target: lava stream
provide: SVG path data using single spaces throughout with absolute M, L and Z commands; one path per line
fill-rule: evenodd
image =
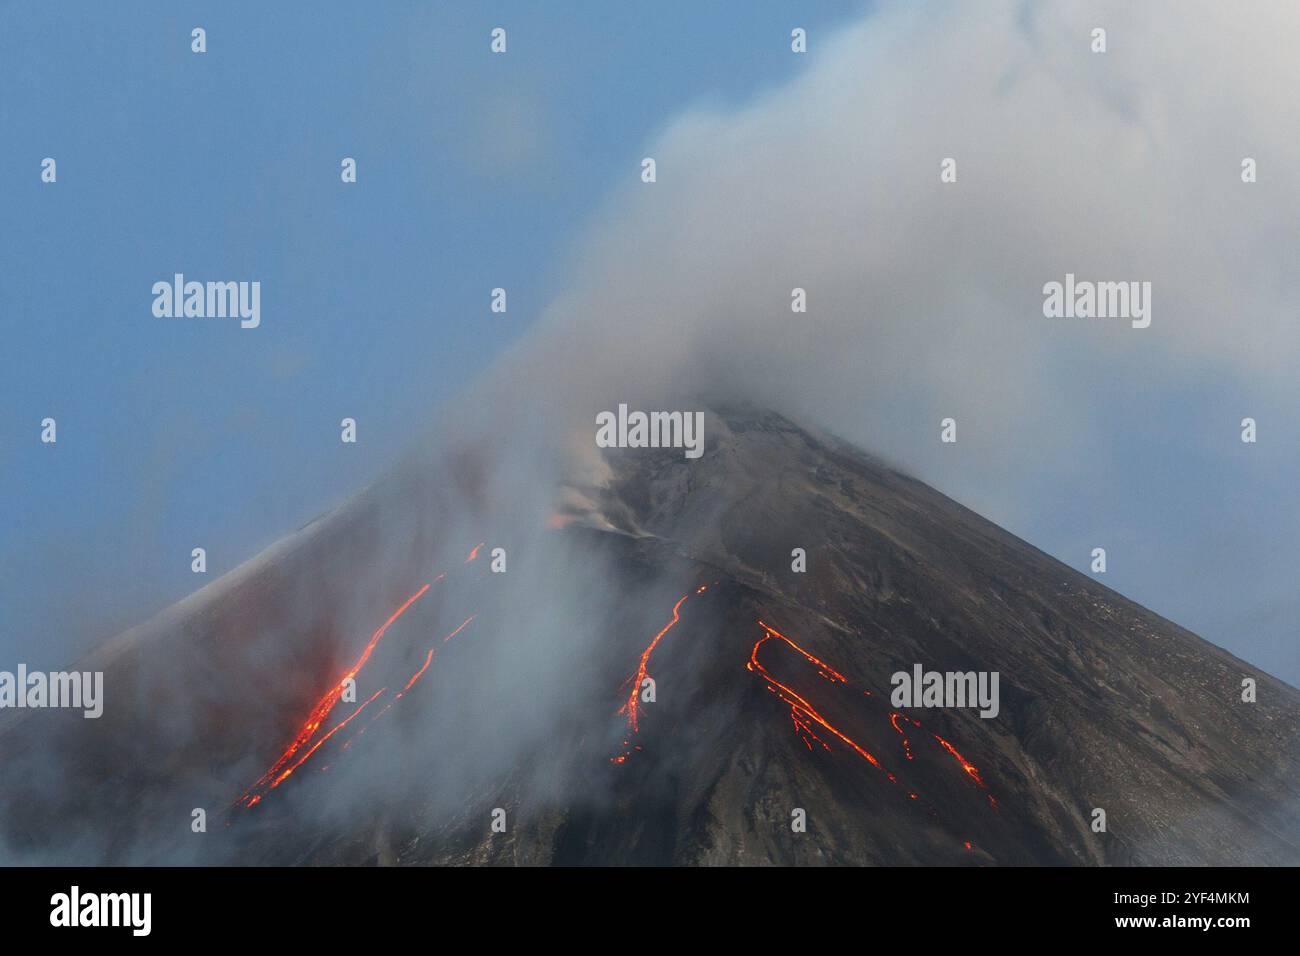
M 660 641 L 680 620 L 679 611 L 690 595 L 688 593 L 680 598 L 673 607 L 671 620 L 652 638 L 640 657 L 637 671 L 629 680 L 631 687 L 628 697 L 617 713 L 627 717 L 628 734 L 623 743 L 625 750 L 618 756 L 611 758 L 611 762 L 622 765 L 630 755 L 631 737 L 639 732 L 639 698 L 643 683 L 647 676 L 650 657 Z M 697 594 L 703 593 L 706 587 L 702 586 L 696 590 Z
M 671 620 L 655 635 L 642 653 L 637 671 L 632 681 L 632 687 L 627 700 L 617 713 L 626 714 L 631 733 L 639 732 L 639 713 L 638 709 L 640 690 L 647 675 L 650 658 L 659 641 L 680 621 L 679 610 L 689 596 L 684 594 L 674 605 Z
M 423 674 L 427 669 L 432 659 L 434 653 L 434 649 L 430 647 L 423 664 L 409 680 L 402 690 L 396 695 L 395 699 L 399 699 Z
M 747 668 L 763 677 L 768 683 L 768 688 L 791 707 L 792 716 L 797 730 L 808 728 L 811 721 L 839 739 L 874 767 L 886 773 L 893 782 L 895 778 L 881 765 L 877 758 L 833 725 L 814 708 L 808 701 L 789 687 L 776 679 L 758 660 L 758 653 L 761 646 L 770 640 L 777 639 L 783 641 L 821 669 L 842 681 L 846 680 L 831 668 L 801 648 L 791 640 L 760 621 L 766 633 L 753 647 Z M 805 737 L 805 743 L 811 746 Z
M 271 783 L 270 788 L 274 789 L 287 778 L 300 766 L 307 760 L 327 741 L 336 733 L 341 730 L 365 709 L 372 702 L 386 691 L 386 687 L 379 690 L 359 706 L 346 718 L 321 737 L 303 756 L 285 770 Z
M 281 772 L 293 759 L 296 753 L 311 740 L 342 697 L 347 682 L 354 679 L 368 661 L 373 651 L 388 629 L 420 598 L 428 591 L 430 584 L 426 583 L 398 607 L 371 636 L 360 656 L 352 666 L 315 705 L 298 733 L 276 761 L 245 793 L 237 802 L 249 808 L 260 801 L 254 797 L 254 792 L 268 786 L 276 786 L 270 781 L 282 779 Z
M 783 641 L 817 667 L 820 673 L 834 681 L 847 684 L 847 679 L 829 665 L 812 655 L 780 632 L 766 624 L 761 619 L 757 622 L 771 636 Z
M 996 799 L 992 794 L 987 792 L 987 787 L 980 774 L 979 770 L 957 751 L 953 745 L 937 734 L 930 734 L 952 755 L 966 773 L 981 789 L 986 791 L 986 796 L 991 806 L 996 809 L 999 805 Z M 914 722 L 919 726 L 919 722 Z
M 945 739 L 936 734 L 932 734 L 935 738 L 958 762 L 966 773 L 982 788 L 985 786 L 983 781 L 977 768 L 968 761 Z
M 833 682 L 848 684 L 847 679 L 827 663 L 814 656 L 781 632 L 759 620 L 765 634 L 753 647 L 747 667 L 750 671 L 758 673 L 767 681 L 767 688 L 791 708 L 791 716 L 796 732 L 811 751 L 813 740 L 826 749 L 830 749 L 814 731 L 812 725 L 816 724 L 837 737 L 875 767 L 885 772 L 890 781 L 897 783 L 895 775 L 885 770 L 875 757 L 838 729 L 833 726 L 805 699 L 788 686 L 777 681 L 758 660 L 759 648 L 770 639 L 782 641 L 813 665 L 822 677 Z M 985 793 L 990 805 L 996 809 L 999 805 L 993 795 L 987 792 L 987 787 L 978 769 L 958 751 L 949 741 L 937 734 L 926 731 L 961 767 L 963 771 Z M 906 721 L 918 729 L 922 726 L 919 720 L 891 710 L 889 717 L 891 725 L 900 736 L 904 755 L 909 762 L 915 759 L 902 721 Z M 909 792 L 910 799 L 918 799 L 916 792 Z M 871 696 L 870 691 L 863 691 L 864 695 Z

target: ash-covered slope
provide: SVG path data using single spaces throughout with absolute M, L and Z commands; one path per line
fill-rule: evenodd
M 1300 862 L 1300 693 L 1077 573 L 934 491 L 831 439 L 754 409 L 718 409 L 707 416 L 705 457 L 690 461 L 673 449 L 608 452 L 601 479 L 567 489 L 559 512 L 531 533 L 482 493 L 482 460 L 384 482 L 346 509 L 105 654 L 107 688 L 131 687 L 129 706 L 108 706 L 99 723 L 34 715 L 0 739 L 14 772 L 5 780 L 4 829 L 8 854 L 21 860 L 285 863 L 454 863 L 1271 864 Z M 976 709 L 892 707 L 890 676 L 920 664 L 926 671 L 999 672 L 1000 712 L 987 720 Z M 356 702 L 328 700 L 341 675 L 355 674 Z M 209 808 L 208 833 L 190 832 L 191 807 Z M 1258 703 L 1241 702 L 1242 678 L 1258 680 Z M 807 572 L 792 571 L 792 549 L 806 550 Z M 1095 808 L 1106 811 L 1106 832 L 1091 830 Z M 653 680 L 653 701 L 635 692 Z

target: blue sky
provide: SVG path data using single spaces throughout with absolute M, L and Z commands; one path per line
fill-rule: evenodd
M 19 648 L 31 666 L 56 665 L 69 651 L 139 620 L 195 587 L 189 549 L 207 547 L 210 580 L 356 489 L 384 468 L 434 412 L 526 329 L 555 292 L 572 239 L 618 179 L 635 175 L 647 142 L 681 109 L 700 102 L 726 106 L 787 80 L 802 64 L 787 51 L 791 17 L 784 2 L 748 2 L 743 18 L 721 3 L 601 4 L 169 4 L 0 4 L 0 209 L 0 324 L 4 345 L 0 408 L 0 647 Z M 153 318 L 150 285 L 179 271 L 198 280 L 261 280 L 262 328 Z M 810 31 L 833 27 L 862 5 L 824 1 L 798 15 Z M 360 423 L 356 448 L 338 442 L 338 421 L 348 415 Z M 508 30 L 508 55 L 491 56 L 488 32 L 498 24 Z M 339 163 L 345 155 L 358 160 L 358 183 L 341 185 Z M 508 288 L 508 314 L 489 312 L 489 290 Z M 46 415 L 58 420 L 57 446 L 37 441 Z M 206 28 L 208 53 L 190 52 L 190 30 Z M 40 183 L 40 162 L 57 159 L 58 183 Z

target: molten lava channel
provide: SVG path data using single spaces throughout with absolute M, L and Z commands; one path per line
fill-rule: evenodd
M 862 759 L 885 774 L 891 783 L 898 783 L 896 776 L 882 765 L 879 759 L 827 718 L 809 699 L 775 677 L 759 658 L 760 652 L 768 642 L 780 642 L 795 652 L 816 669 L 819 675 L 830 682 L 848 685 L 847 679 L 829 664 L 812 654 L 793 640 L 760 619 L 758 623 L 764 632 L 752 648 L 746 668 L 762 677 L 768 690 L 789 706 L 794 730 L 812 752 L 814 741 L 829 752 L 830 747 L 818 732 L 836 738 Z M 969 779 L 985 794 L 990 805 L 996 809 L 998 804 L 994 796 L 987 792 L 987 786 L 978 768 L 962 755 L 951 742 L 938 734 L 930 732 L 930 736 L 958 764 Z M 920 720 L 892 710 L 889 714 L 890 725 L 899 734 L 903 755 L 907 761 L 914 761 L 914 756 L 906 724 L 921 730 Z M 914 791 L 908 791 L 909 799 L 917 800 L 920 796 Z M 870 691 L 863 690 L 864 696 L 871 696 Z
M 660 631 L 653 636 L 641 654 L 636 672 L 627 680 L 631 687 L 627 698 L 619 709 L 618 714 L 626 717 L 627 735 L 623 742 L 623 751 L 611 759 L 611 763 L 620 764 L 626 762 L 632 751 L 641 749 L 632 743 L 632 738 L 639 732 L 640 726 L 639 702 L 643 683 L 648 675 L 651 656 L 660 642 L 680 621 L 680 610 L 690 596 L 689 592 L 677 600 L 672 610 L 671 618 Z M 705 592 L 707 586 L 702 585 L 694 591 L 697 595 Z
M 349 715 L 323 734 L 319 733 L 342 698 L 347 687 L 366 666 L 379 643 L 388 631 L 432 586 L 427 582 L 410 596 L 373 632 L 356 661 L 314 705 L 297 733 L 275 761 L 233 805 L 249 809 L 261 803 L 266 793 L 276 788 L 312 757 L 322 746 L 346 728 L 389 688 L 383 687 L 354 709 Z M 450 641 L 465 629 L 476 616 L 472 614 L 438 643 L 429 648 L 421 665 L 410 677 L 400 691 L 344 742 L 344 751 L 414 686 L 426 673 L 439 646 Z M 478 544 L 470 553 L 467 562 L 475 560 L 483 544 Z M 445 578 L 445 571 L 433 579 L 435 583 Z
M 369 660 L 375 648 L 388 630 L 405 612 L 429 590 L 431 584 L 425 583 L 413 594 L 405 600 L 371 636 L 358 659 L 314 706 L 297 734 L 267 771 L 253 784 L 237 802 L 248 808 L 261 801 L 257 792 L 274 787 L 288 775 L 282 771 L 294 761 L 296 754 L 313 739 L 316 733 L 341 699 L 349 681 L 354 680 Z M 300 760 L 293 767 L 300 765 Z

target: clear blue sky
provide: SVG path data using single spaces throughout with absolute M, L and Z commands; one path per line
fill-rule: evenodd
M 0 648 L 35 667 L 60 665 L 71 651 L 139 620 L 194 588 L 189 549 L 207 547 L 210 580 L 355 490 L 380 471 L 433 413 L 527 327 L 555 291 L 569 244 L 617 179 L 635 170 L 647 142 L 676 112 L 695 103 L 736 103 L 790 78 L 802 59 L 788 55 L 791 26 L 828 30 L 863 4 L 822 0 L 792 16 L 788 3 L 746 1 L 743 18 L 724 3 L 129 3 L 0 3 L 0 362 Z M 179 271 L 196 280 L 261 280 L 263 326 L 242 331 L 234 322 L 156 319 L 150 285 Z M 348 415 L 360 422 L 357 448 L 338 442 L 338 421 Z M 494 316 L 487 306 L 494 285 L 509 289 L 509 313 Z M 339 162 L 348 155 L 360 164 L 357 185 L 341 184 Z M 490 55 L 489 30 L 508 29 L 509 54 Z M 40 421 L 57 419 L 58 445 L 39 443 Z M 57 159 L 58 184 L 40 183 L 40 162 Z M 206 28 L 208 53 L 191 53 L 190 30 Z

